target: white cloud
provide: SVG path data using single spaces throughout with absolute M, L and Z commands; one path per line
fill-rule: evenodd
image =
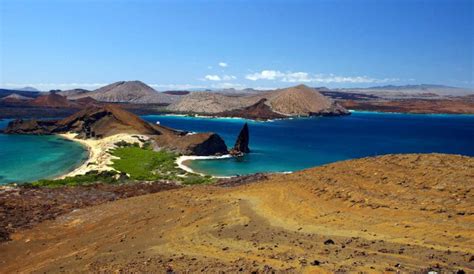
M 226 89 L 230 88 L 241 89 L 245 88 L 245 86 L 241 84 L 235 83 L 224 82 L 222 83 L 217 83 L 212 85 L 211 87 L 217 89 Z
M 259 80 L 275 80 L 284 76 L 284 75 L 282 72 L 273 70 L 263 70 L 263 71 L 251 74 L 246 75 L 246 79 L 254 81 Z
M 203 78 L 206 80 L 213 81 L 221 81 L 221 77 L 217 75 L 207 75 Z
M 294 83 L 310 82 L 317 83 L 381 83 L 398 81 L 400 79 L 394 78 L 388 78 L 380 79 L 364 76 L 340 76 L 332 74 L 312 74 L 305 72 L 283 72 L 276 70 L 263 70 L 260 72 L 245 75 L 245 78 L 252 81 L 263 80 L 275 80 L 283 82 Z
M 223 75 L 222 78 L 223 81 L 229 81 L 237 79 L 237 77 L 233 75 Z
M 217 64 L 221 67 L 228 67 L 228 64 L 224 62 L 220 62 Z
M 237 77 L 233 75 L 221 75 L 223 76 L 215 75 L 206 75 L 203 80 L 206 81 L 206 80 L 213 81 L 231 81 L 237 79 Z

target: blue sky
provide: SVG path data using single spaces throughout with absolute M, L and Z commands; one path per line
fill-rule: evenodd
M 303 83 L 313 86 L 344 87 L 360 87 L 377 85 L 430 83 L 467 87 L 473 87 L 473 24 L 473 1 L 450 0 L 406 1 L 223 1 L 150 1 L 142 0 L 128 1 L 96 0 L 46 1 L 0 0 L 0 86 L 10 88 L 31 85 L 43 90 L 55 88 L 66 89 L 76 87 L 95 89 L 101 85 L 121 80 L 142 80 L 159 90 L 189 88 L 252 87 L 282 87 Z

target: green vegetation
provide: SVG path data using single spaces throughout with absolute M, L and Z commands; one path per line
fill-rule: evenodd
M 110 151 L 111 154 L 119 158 L 113 160 L 112 167 L 122 173 L 126 173 L 130 178 L 132 180 L 144 180 L 148 181 L 159 180 L 165 180 L 178 181 L 187 184 L 198 184 L 209 183 L 213 181 L 212 176 L 204 176 L 188 173 L 184 171 L 177 166 L 176 161 L 178 154 L 163 150 L 154 152 L 148 144 L 141 148 L 139 146 L 131 145 L 122 145 Z
M 113 159 L 112 167 L 118 171 L 103 171 L 105 172 L 91 171 L 84 175 L 79 175 L 56 180 L 41 180 L 26 184 L 37 187 L 49 187 L 72 186 L 86 185 L 96 183 L 113 183 L 143 181 L 151 181 L 166 180 L 178 182 L 189 185 L 200 184 L 207 184 L 215 181 L 211 176 L 203 176 L 196 174 L 186 172 L 177 166 L 176 161 L 178 154 L 164 150 L 160 151 L 153 151 L 150 143 L 145 143 L 142 147 L 137 143 L 129 143 L 121 141 L 116 143 L 116 147 L 108 152 L 112 155 L 120 159 Z
M 89 184 L 102 182 L 103 183 L 116 183 L 120 181 L 117 177 L 120 177 L 118 173 L 114 171 L 105 171 L 103 172 L 91 171 L 83 175 L 79 175 L 72 177 L 67 177 L 63 179 L 51 180 L 47 180 L 47 179 L 25 184 L 26 185 L 30 185 L 36 187 L 50 187 L 71 186 L 87 185 Z

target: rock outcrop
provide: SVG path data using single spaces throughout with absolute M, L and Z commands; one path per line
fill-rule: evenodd
M 249 124 L 245 123 L 240 132 L 237 138 L 236 142 L 234 146 L 230 151 L 229 153 L 234 156 L 241 156 L 246 153 L 250 153 L 249 144 L 249 132 L 248 125 Z
M 10 134 L 56 134 L 70 132 L 77 133 L 77 138 L 101 138 L 121 133 L 138 134 L 147 135 L 161 148 L 173 150 L 179 153 L 195 155 L 220 155 L 228 153 L 225 143 L 221 137 L 214 133 L 205 133 L 191 134 L 162 126 L 149 123 L 143 120 L 137 116 L 114 105 L 90 105 L 84 109 L 64 119 L 55 121 L 17 120 L 11 121 L 3 133 Z
M 216 114 L 216 116 L 225 117 L 239 117 L 248 119 L 259 120 L 265 120 L 285 118 L 289 117 L 275 112 L 271 109 L 269 105 L 266 104 L 267 100 L 266 98 L 262 98 L 256 103 L 250 106 L 244 108 L 226 111 L 221 113 Z

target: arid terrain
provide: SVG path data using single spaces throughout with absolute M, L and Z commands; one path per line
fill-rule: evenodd
M 260 181 L 246 184 L 228 184 L 186 187 L 107 203 L 74 211 L 26 230 L 21 230 L 11 235 L 12 241 L 0 244 L 0 268 L 3 273 L 22 272 L 99 271 L 112 272 L 157 271 L 172 270 L 180 272 L 215 271 L 287 271 L 291 272 L 314 271 L 454 271 L 462 270 L 468 273 L 474 271 L 474 171 L 474 158 L 453 155 L 431 154 L 413 154 L 409 155 L 391 155 L 340 162 L 285 175 L 272 175 Z
M 357 110 L 387 112 L 413 113 L 416 114 L 434 114 L 438 113 L 451 114 L 474 114 L 474 100 L 466 97 L 465 98 L 443 99 L 431 100 L 421 99 L 388 100 L 355 101 L 351 100 L 340 101 L 341 104 L 348 109 Z

